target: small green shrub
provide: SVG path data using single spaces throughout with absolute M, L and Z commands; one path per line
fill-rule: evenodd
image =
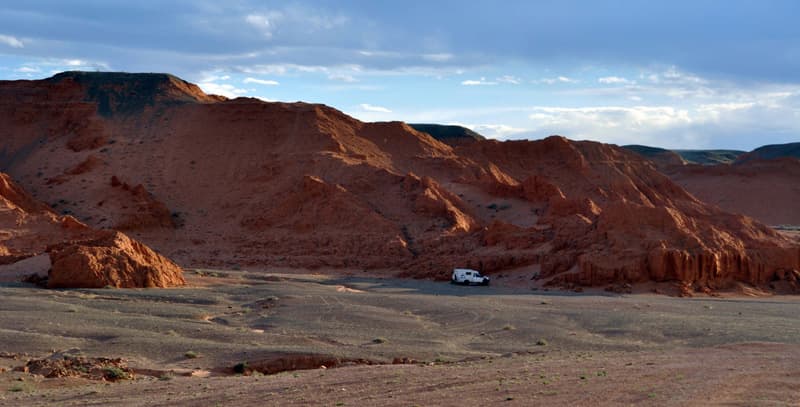
M 188 359 L 194 359 L 198 357 L 199 356 L 197 352 L 193 351 L 188 351 L 183 355 Z
M 105 378 L 112 380 L 118 380 L 129 379 L 129 374 L 120 368 L 115 366 L 110 366 L 103 369 L 103 373 Z

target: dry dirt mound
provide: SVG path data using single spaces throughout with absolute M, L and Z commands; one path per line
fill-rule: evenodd
M 80 377 L 91 380 L 116 381 L 130 379 L 134 379 L 134 371 L 126 366 L 128 365 L 122 359 L 94 358 L 90 358 L 68 355 L 61 356 L 57 354 L 53 357 L 45 359 L 37 359 L 29 360 L 21 370 L 33 374 L 40 375 L 46 378 Z
M 614 146 L 551 137 L 540 141 L 477 141 L 447 145 L 402 123 L 362 123 L 330 107 L 298 103 L 268 103 L 253 99 L 224 100 L 206 96 L 170 77 L 105 74 L 67 74 L 44 81 L 0 82 L 0 163 L 39 198 L 49 202 L 68 202 L 58 207 L 95 227 L 131 225 L 138 238 L 180 262 L 196 266 L 237 266 L 340 267 L 370 269 L 401 269 L 406 276 L 446 279 L 452 267 L 467 266 L 490 272 L 541 263 L 541 276 L 559 284 L 593 284 L 678 280 L 702 289 L 740 281 L 761 285 L 800 267 L 797 246 L 749 218 L 730 215 L 695 198 L 636 154 Z M 103 165 L 81 165 L 98 156 Z M 108 184 L 114 176 L 120 185 Z
M 155 252 L 151 249 L 119 232 L 103 232 L 99 238 L 87 241 L 63 243 L 49 249 L 52 266 L 48 276 L 47 287 L 52 288 L 102 288 L 108 286 L 123 288 L 143 287 L 147 288 L 180 286 L 185 284 L 182 274 L 182 269 L 169 260 Z

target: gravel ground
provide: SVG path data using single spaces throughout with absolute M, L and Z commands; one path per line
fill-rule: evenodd
M 55 404 L 176 405 L 225 404 L 236 399 L 246 404 L 291 405 L 483 405 L 502 401 L 510 405 L 563 404 L 783 405 L 800 403 L 800 328 L 797 297 L 781 296 L 754 298 L 675 298 L 657 295 L 547 292 L 501 287 L 466 287 L 427 281 L 302 274 L 275 274 L 198 270 L 189 274 L 190 288 L 155 290 L 45 290 L 14 283 L 0 284 L 0 405 Z M 46 378 L 12 370 L 30 359 L 66 354 L 90 357 L 122 358 L 138 372 L 136 379 L 110 383 L 74 378 Z M 292 358 L 298 355 L 312 355 L 375 364 L 247 376 L 235 375 L 231 369 L 239 363 Z M 398 358 L 413 359 L 413 364 L 391 365 Z

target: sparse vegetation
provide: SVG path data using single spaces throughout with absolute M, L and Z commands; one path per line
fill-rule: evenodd
M 548 342 L 544 339 L 538 339 L 536 343 L 537 346 L 547 346 L 548 344 Z
M 129 379 L 130 377 L 128 373 L 122 369 L 118 367 L 114 366 L 110 366 L 103 369 L 103 374 L 106 379 L 113 380 L 120 380 Z
M 20 383 L 12 386 L 7 390 L 10 392 L 20 392 L 27 391 L 29 387 L 22 383 Z
M 184 356 L 188 359 L 194 359 L 198 357 L 199 356 L 197 352 L 193 351 L 190 350 L 190 351 L 185 352 Z

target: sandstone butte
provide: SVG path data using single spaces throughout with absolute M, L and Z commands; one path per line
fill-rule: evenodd
M 249 98 L 228 99 L 204 94 L 198 87 L 170 75 L 68 72 L 41 81 L 0 81 L 0 165 L 37 198 L 95 228 L 113 228 L 129 234 L 185 266 L 341 268 L 371 270 L 401 270 L 406 277 L 446 279 L 454 266 L 479 268 L 488 273 L 540 264 L 539 278 L 556 285 L 598 285 L 655 281 L 680 283 L 687 289 L 714 290 L 742 282 L 762 287 L 782 279 L 795 286 L 800 266 L 800 246 L 753 219 L 724 211 L 697 199 L 638 155 L 613 145 L 573 141 L 557 136 L 535 141 L 462 140 L 446 144 L 401 122 L 363 123 L 327 106 L 302 103 L 271 103 Z
M 49 253 L 51 268 L 48 274 L 47 286 L 51 288 L 100 288 L 108 286 L 121 287 L 170 287 L 184 284 L 181 268 L 140 243 L 119 232 L 94 230 L 70 216 L 59 216 L 48 207 L 37 201 L 18 186 L 6 174 L 0 173 L 0 265 L 9 264 L 44 253 Z

